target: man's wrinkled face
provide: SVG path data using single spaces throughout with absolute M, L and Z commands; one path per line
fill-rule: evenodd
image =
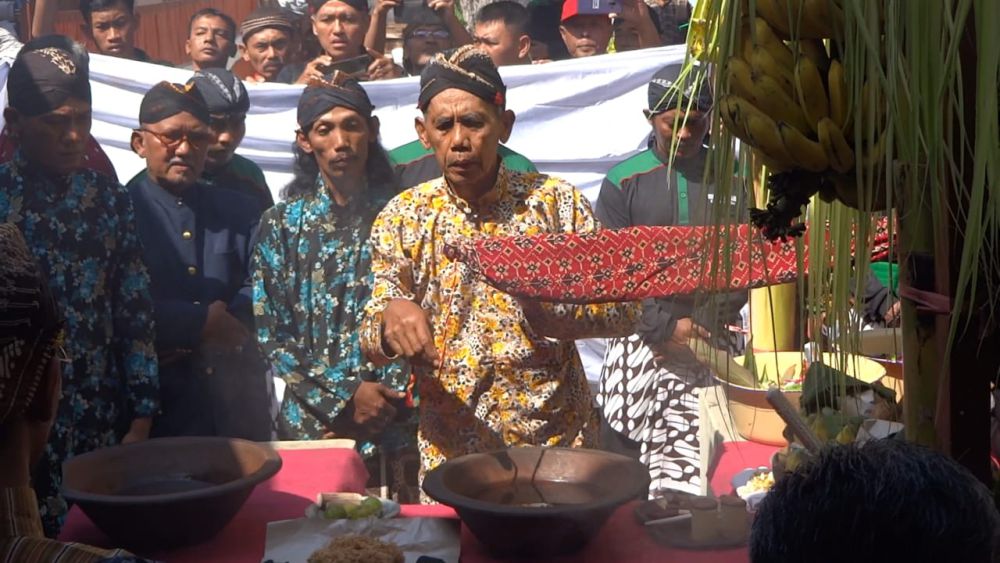
M 404 58 L 419 69 L 425 67 L 435 54 L 452 47 L 451 35 L 443 25 L 425 25 L 412 30 L 404 43 Z
M 52 111 L 38 116 L 26 117 L 9 108 L 5 114 L 11 132 L 15 137 L 28 162 L 42 170 L 53 172 L 57 175 L 67 175 L 79 169 L 82 165 L 92 121 L 91 104 L 71 97 L 66 103 Z
M 246 43 L 242 48 L 243 59 L 250 63 L 256 73 L 269 81 L 274 81 L 281 70 L 289 61 L 289 57 L 293 51 L 293 42 L 291 34 L 286 29 L 272 28 L 266 28 L 247 37 Z
M 686 120 L 682 112 L 676 108 L 650 116 L 650 120 L 653 127 L 657 146 L 663 154 L 668 154 L 676 138 L 676 150 L 674 158 L 683 159 L 696 155 L 701 150 L 709 128 L 708 114 L 697 110 L 688 111 Z
M 223 18 L 210 15 L 198 17 L 192 22 L 188 38 L 185 44 L 185 50 L 197 69 L 214 68 L 226 68 L 229 58 L 235 51 L 235 43 L 234 30 L 230 29 Z
M 471 189 L 484 186 L 496 173 L 498 166 L 498 145 L 509 138 L 514 120 L 513 112 L 505 111 L 475 95 L 460 89 L 452 88 L 443 91 L 432 98 L 422 118 L 416 121 L 417 132 L 424 146 L 434 150 L 436 159 L 447 181 L 457 189 Z
M 230 162 L 236 150 L 244 138 L 246 131 L 246 114 L 238 114 L 211 115 L 210 127 L 214 136 L 214 141 L 208 148 L 205 165 L 205 170 L 209 172 L 216 172 Z
M 354 110 L 342 107 L 336 107 L 317 119 L 308 131 L 297 133 L 297 141 L 301 149 L 314 157 L 322 174 L 330 181 L 336 184 L 338 179 L 343 178 L 357 179 L 365 177 L 370 144 L 377 138 L 376 121 L 368 119 Z
M 208 149 L 216 137 L 207 125 L 188 112 L 181 112 L 154 124 L 142 124 L 141 128 L 133 133 L 132 144 L 133 149 L 138 155 L 146 160 L 148 176 L 157 184 L 172 191 L 181 191 L 194 185 L 203 172 Z
M 569 53 L 574 58 L 590 56 L 606 53 L 608 44 L 613 32 L 613 23 L 607 15 L 578 15 L 572 17 L 561 24 L 560 32 Z
M 474 39 L 477 46 L 488 53 L 496 66 L 514 65 L 523 64 L 530 62 L 529 54 L 531 45 L 530 37 L 522 33 L 518 33 L 516 29 L 509 27 L 501 20 L 492 21 L 476 23 L 474 33 Z
M 357 10 L 349 5 L 335 0 L 331 0 L 323 5 L 313 16 L 313 32 L 325 53 L 337 61 L 361 55 L 364 37 L 367 30 L 369 21 L 368 14 Z
M 94 43 L 99 53 L 106 55 L 132 59 L 135 58 L 135 39 L 138 28 L 138 17 L 128 10 L 124 5 L 118 4 L 107 10 L 96 11 L 91 14 L 90 25 L 83 24 L 84 32 Z

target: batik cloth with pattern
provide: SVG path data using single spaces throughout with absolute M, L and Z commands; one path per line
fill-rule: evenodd
M 100 563 L 113 561 L 123 563 L 141 563 L 145 561 L 122 550 L 106 550 L 78 543 L 65 543 L 45 538 L 42 532 L 35 492 L 26 486 L 17 488 L 0 488 L 0 561 L 18 563 Z
M 587 232 L 600 228 L 585 197 L 565 181 L 548 175 L 510 171 L 501 164 L 495 187 L 475 206 L 457 196 L 442 177 L 410 189 L 393 199 L 379 215 L 372 229 L 374 287 L 362 327 L 362 348 L 376 362 L 387 362 L 382 337 L 382 312 L 393 299 L 410 299 L 427 311 L 440 361 L 436 366 L 414 365 L 421 400 L 418 442 L 421 452 L 421 475 L 452 457 L 520 445 L 595 446 L 597 425 L 582 365 L 572 339 L 617 336 L 631 334 L 640 309 L 635 304 L 577 305 L 538 302 L 524 305 L 512 296 L 490 286 L 464 264 L 445 255 L 445 244 L 488 237 Z
M 750 224 L 727 226 L 647 226 L 582 233 L 535 234 L 478 239 L 471 243 L 450 244 L 448 251 L 494 287 L 524 298 L 582 303 L 616 302 L 718 291 L 747 289 L 796 281 L 799 274 L 800 254 L 803 268 L 808 264 L 808 243 L 799 253 L 795 239 L 767 241 Z M 874 243 L 871 254 L 873 261 L 888 254 L 890 239 L 884 218 L 875 222 Z
M 396 390 L 406 390 L 410 373 L 399 361 L 377 368 L 363 357 L 359 340 L 360 316 L 371 292 L 371 250 L 369 235 L 375 217 L 392 195 L 388 190 L 368 193 L 366 198 L 357 197 L 346 207 L 337 206 L 320 180 L 316 191 L 278 204 L 266 212 L 261 221 L 253 268 L 254 313 L 259 343 L 275 371 L 287 384 L 278 419 L 278 434 L 281 439 L 311 440 L 327 437 L 332 430 L 335 418 L 343 412 L 362 381 L 378 381 Z M 378 442 L 389 450 L 399 449 L 413 443 L 414 427 L 403 422 L 388 429 Z M 360 441 L 359 448 L 366 458 L 374 453 L 376 444 Z
M 62 462 L 74 455 L 115 444 L 135 417 L 151 417 L 158 412 L 158 379 L 149 280 L 136 230 L 131 200 L 121 184 L 86 169 L 57 182 L 29 166 L 19 151 L 11 162 L 0 165 L 0 221 L 18 224 L 66 320 L 65 346 L 72 362 L 63 367 L 63 395 L 45 454 L 33 478 L 47 535 L 57 534 L 67 507 L 59 494 Z

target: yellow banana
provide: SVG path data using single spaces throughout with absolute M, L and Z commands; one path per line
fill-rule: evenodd
M 770 160 L 780 164 L 787 164 L 793 167 L 796 163 L 795 159 L 789 154 L 783 142 L 780 130 L 776 122 L 761 112 L 756 112 L 746 115 L 746 126 L 751 138 L 751 144 L 766 157 Z
M 839 173 L 845 174 L 854 170 L 855 160 L 855 155 L 847 141 L 840 127 L 830 118 L 823 118 L 818 124 L 818 139 L 826 154 L 831 168 Z
M 747 100 L 736 95 L 725 95 L 720 102 L 720 112 L 723 122 L 732 134 L 756 149 L 759 155 L 766 158 L 768 165 L 775 169 L 784 170 L 794 167 L 790 157 L 785 150 L 776 123 Z
M 818 143 L 809 139 L 800 131 L 785 124 L 780 124 L 779 129 L 785 149 L 792 159 L 799 167 L 812 172 L 823 172 L 829 167 L 829 162 L 822 146 Z
M 848 92 L 844 68 L 838 60 L 832 60 L 830 66 L 828 73 L 828 84 L 830 111 L 830 116 L 836 125 L 843 131 L 845 138 L 850 135 L 853 124 L 850 113 Z
M 829 102 L 822 78 L 815 64 L 808 57 L 801 57 L 795 67 L 796 88 L 797 98 L 808 121 L 809 127 L 812 131 L 816 131 L 816 125 L 822 119 L 829 116 Z
M 787 0 L 756 0 L 757 15 L 761 17 L 774 29 L 777 34 L 783 38 L 791 38 L 791 21 L 797 21 L 798 17 L 790 18 L 789 9 Z
M 758 46 L 753 49 L 750 62 L 753 69 L 758 75 L 766 75 L 772 77 L 786 92 L 790 96 L 794 96 L 794 76 L 792 67 L 783 67 L 778 64 L 767 50 Z
M 799 104 L 770 76 L 764 74 L 756 76 L 754 82 L 753 99 L 760 110 L 777 122 L 783 122 L 802 131 L 810 131 L 809 123 Z
M 743 114 L 739 104 L 736 100 L 741 99 L 736 96 L 728 95 L 723 97 L 719 104 L 720 108 L 720 116 L 725 127 L 734 136 L 745 142 L 750 143 L 750 136 L 743 121 Z
M 793 53 L 775 33 L 770 25 L 762 18 L 758 17 L 754 19 L 754 25 L 756 37 L 756 45 L 766 49 L 778 65 L 784 68 L 792 68 L 795 60 Z
M 830 59 L 823 41 L 819 39 L 800 39 L 796 45 L 798 49 L 799 56 L 803 56 L 808 58 L 814 63 L 821 73 L 826 74 L 831 63 Z
M 753 92 L 754 86 L 752 69 L 748 63 L 739 57 L 731 57 L 728 62 L 726 71 L 728 78 L 729 91 L 749 100 L 753 100 Z
M 783 38 L 814 39 L 822 39 L 834 37 L 842 31 L 844 18 L 842 9 L 830 0 L 756 0 L 757 13 L 770 24 L 778 36 Z
M 840 37 L 844 28 L 844 15 L 842 9 L 831 0 L 789 0 L 790 4 L 799 3 L 801 16 L 799 32 L 799 38 L 829 38 Z

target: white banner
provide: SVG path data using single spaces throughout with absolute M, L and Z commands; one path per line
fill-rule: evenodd
M 647 103 L 647 84 L 656 69 L 684 59 L 683 45 L 535 65 L 504 67 L 500 70 L 508 87 L 508 107 L 518 115 L 508 146 L 532 160 L 541 171 L 566 178 L 595 200 L 600 184 L 609 167 L 645 148 L 650 129 L 641 112 Z M 91 61 L 94 118 L 93 133 L 110 157 L 123 184 L 145 165 L 129 148 L 130 131 L 138 126 L 137 117 L 142 95 L 157 81 L 185 82 L 192 72 L 93 54 Z M 277 84 L 248 85 L 252 105 L 247 120 L 247 134 L 238 152 L 260 164 L 276 197 L 291 177 L 291 144 L 294 138 L 296 105 L 302 87 Z M 364 83 L 380 119 L 383 146 L 390 149 L 416 139 L 413 120 L 417 115 L 418 77 Z

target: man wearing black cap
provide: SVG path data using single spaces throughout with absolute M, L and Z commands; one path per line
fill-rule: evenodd
M 741 325 L 739 311 L 747 299 L 745 291 L 715 297 L 714 302 L 688 297 L 645 300 L 636 335 L 610 341 L 597 402 L 603 406 L 602 443 L 607 449 L 639 458 L 651 469 L 651 492 L 666 488 L 701 494 L 698 407 L 697 388 L 710 383 L 709 370 L 695 360 L 688 344 L 692 337 L 711 339 L 715 346 L 736 353 L 743 345 L 729 327 Z M 662 68 L 653 76 L 648 89 L 648 108 L 643 111 L 652 128 L 652 147 L 612 167 L 602 185 L 594 212 L 605 227 L 615 229 L 636 226 L 713 225 L 714 185 L 704 183 L 707 149 L 702 145 L 708 130 L 712 99 L 706 87 L 698 91 L 681 92 L 676 84 L 681 67 L 679 63 Z M 733 201 L 732 218 L 739 221 L 739 211 Z M 648 380 L 650 388 L 638 385 Z
M 367 0 L 309 0 L 313 32 L 324 52 L 308 63 L 287 65 L 279 74 L 277 82 L 305 84 L 312 80 L 319 80 L 337 70 L 348 72 L 364 80 L 380 80 L 400 77 L 403 71 L 392 62 L 391 57 L 384 56 L 378 52 L 365 48 L 364 42 L 370 21 Z
M 377 443 L 392 465 L 405 446 L 414 447 L 415 427 L 393 423 L 406 420 L 402 396 L 410 375 L 402 363 L 393 363 L 377 368 L 363 359 L 358 338 L 359 317 L 370 294 L 371 226 L 376 215 L 397 192 L 385 153 L 378 140 L 379 123 L 364 89 L 354 80 L 343 81 L 339 73 L 332 82 L 313 82 L 304 89 L 298 105 L 294 179 L 285 190 L 285 199 L 263 215 L 253 269 L 255 310 L 259 342 L 277 373 L 287 383 L 277 425 L 279 438 L 297 440 L 335 436 L 356 439 L 361 453 L 371 460 Z M 404 484 L 396 482 L 387 485 L 396 493 Z
M 265 369 L 252 341 L 252 309 L 249 284 L 251 239 L 262 211 L 253 199 L 222 187 L 208 188 L 199 181 L 209 148 L 216 138 L 209 127 L 210 113 L 200 92 L 192 82 L 183 85 L 161 82 L 149 90 L 140 104 L 139 127 L 132 133 L 131 148 L 147 162 L 147 177 L 130 186 L 155 302 L 156 344 L 160 364 L 162 413 L 153 421 L 153 436 L 216 435 L 262 440 L 270 437 Z
M 421 392 L 419 442 L 423 472 L 448 459 L 466 454 L 523 445 L 593 446 L 597 430 L 586 379 L 573 339 L 630 333 L 639 309 L 631 304 L 581 306 L 518 300 L 467 274 L 463 264 L 448 257 L 446 245 L 463 245 L 478 237 L 551 232 L 587 232 L 599 227 L 583 194 L 558 177 L 507 170 L 498 155 L 499 142 L 508 140 L 516 117 L 506 106 L 506 88 L 489 56 L 473 46 L 465 46 L 448 56 L 438 55 L 422 73 L 418 103 L 423 115 L 414 124 L 424 146 L 432 147 L 444 177 L 400 193 L 379 215 L 372 229 L 374 286 L 361 329 L 362 349 L 377 366 L 400 356 L 410 360 Z
M 262 211 L 273 205 L 273 198 L 260 167 L 250 160 L 235 153 L 246 132 L 246 114 L 250 107 L 249 96 L 243 84 L 232 72 L 219 68 L 212 68 L 196 72 L 192 79 L 204 99 L 210 114 L 210 127 L 215 139 L 209 146 L 201 179 L 206 186 L 224 188 L 242 193 L 254 199 Z M 147 177 L 147 170 L 142 170 L 127 184 L 130 188 Z
M 240 48 L 242 58 L 252 67 L 253 71 L 245 80 L 252 83 L 275 82 L 279 73 L 298 51 L 300 38 L 296 34 L 295 16 L 280 7 L 262 6 L 253 11 L 243 22 L 240 30 L 242 41 Z
M 33 479 L 48 536 L 56 535 L 67 507 L 58 492 L 61 481 L 61 465 L 68 457 L 124 441 L 142 440 L 148 436 L 150 421 L 159 408 L 157 369 L 153 346 L 152 303 L 131 201 L 126 191 L 115 180 L 81 167 L 91 123 L 91 98 L 87 52 L 69 39 L 48 37 L 45 48 L 25 47 L 15 61 L 8 78 L 9 105 L 4 114 L 17 149 L 11 162 L 0 165 L 0 220 L 19 225 L 67 320 L 66 348 L 73 362 L 63 367 L 63 399 L 45 455 L 37 467 Z
M 92 563 L 113 558 L 122 563 L 136 560 L 121 550 L 107 551 L 84 545 L 58 542 L 44 537 L 35 493 L 31 485 L 31 469 L 41 458 L 58 411 L 62 389 L 61 368 L 70 361 L 63 347 L 65 322 L 19 229 L 11 223 L 0 223 L 0 316 L 0 396 L 0 487 L 0 561 L 21 562 L 42 562 L 57 561 Z

